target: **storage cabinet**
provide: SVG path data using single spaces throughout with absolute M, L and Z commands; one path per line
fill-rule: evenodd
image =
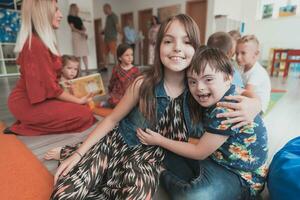
M 279 69 L 282 62 L 284 66 L 283 74 L 283 78 L 287 78 L 291 62 L 292 63 L 300 63 L 300 49 L 274 49 L 271 67 L 271 71 L 270 75 L 273 76 L 274 71 L 279 67 Z
M 15 75 L 16 75 L 20 72 L 16 63 L 16 58 L 17 56 L 14 52 L 15 43 L 0 43 L 0 76 Z

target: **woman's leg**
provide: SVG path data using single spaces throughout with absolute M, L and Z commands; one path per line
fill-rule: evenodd
M 249 194 L 249 188 L 245 187 L 241 182 L 240 178 L 235 174 L 227 169 L 217 164 L 209 159 L 203 161 L 199 161 L 199 176 L 196 178 L 188 182 L 184 181 L 169 171 L 164 171 L 161 176 L 162 183 L 165 188 L 170 195 L 172 199 L 184 199 L 191 200 L 195 199 L 216 200 L 222 199 L 223 200 L 236 200 L 241 199 L 243 200 L 250 199 Z
M 74 168 L 64 177 L 60 177 L 57 183 L 51 196 L 51 199 L 58 199 L 62 200 L 86 199 L 91 192 L 95 193 L 95 187 L 101 183 L 103 178 L 106 174 L 107 168 L 111 158 L 112 153 L 111 152 L 113 148 L 112 146 L 115 132 L 108 135 L 101 140 L 97 143 L 88 151 Z M 64 157 L 68 157 L 67 153 Z
M 82 59 L 85 66 L 85 71 L 88 72 L 88 60 L 87 56 L 83 56 Z

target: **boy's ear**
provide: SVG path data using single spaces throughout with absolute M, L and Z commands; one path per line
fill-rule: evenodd
M 234 48 L 232 48 L 227 52 L 227 56 L 230 60 L 232 58 L 235 52 L 233 51 L 235 51 Z
M 229 85 L 232 83 L 233 79 L 233 75 L 228 77 L 228 81 L 226 81 L 230 84 Z

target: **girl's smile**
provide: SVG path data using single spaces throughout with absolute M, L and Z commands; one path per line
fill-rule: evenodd
M 170 23 L 170 24 L 166 31 L 161 44 L 160 47 L 160 57 L 163 64 L 166 68 L 172 71 L 180 72 L 187 68 L 189 65 L 193 56 L 195 51 L 187 35 L 187 33 L 184 26 L 180 21 L 176 20 L 175 20 Z

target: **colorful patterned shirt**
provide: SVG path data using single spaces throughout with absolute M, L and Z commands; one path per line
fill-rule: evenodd
M 268 149 L 267 146 L 267 131 L 261 118 L 258 114 L 252 123 L 241 128 L 232 130 L 231 127 L 234 124 L 227 124 L 225 125 L 221 124 L 222 118 L 218 118 L 215 116 L 219 113 L 224 113 L 230 111 L 229 109 L 223 107 L 219 107 L 215 105 L 204 110 L 203 122 L 205 131 L 214 134 L 229 136 L 225 143 L 210 156 L 211 159 L 230 170 L 239 175 L 250 188 L 251 194 L 254 196 L 263 189 L 267 173 L 266 161 Z M 224 96 L 235 95 L 235 87 L 233 84 L 227 92 L 226 92 Z M 219 101 L 228 101 L 223 98 Z

